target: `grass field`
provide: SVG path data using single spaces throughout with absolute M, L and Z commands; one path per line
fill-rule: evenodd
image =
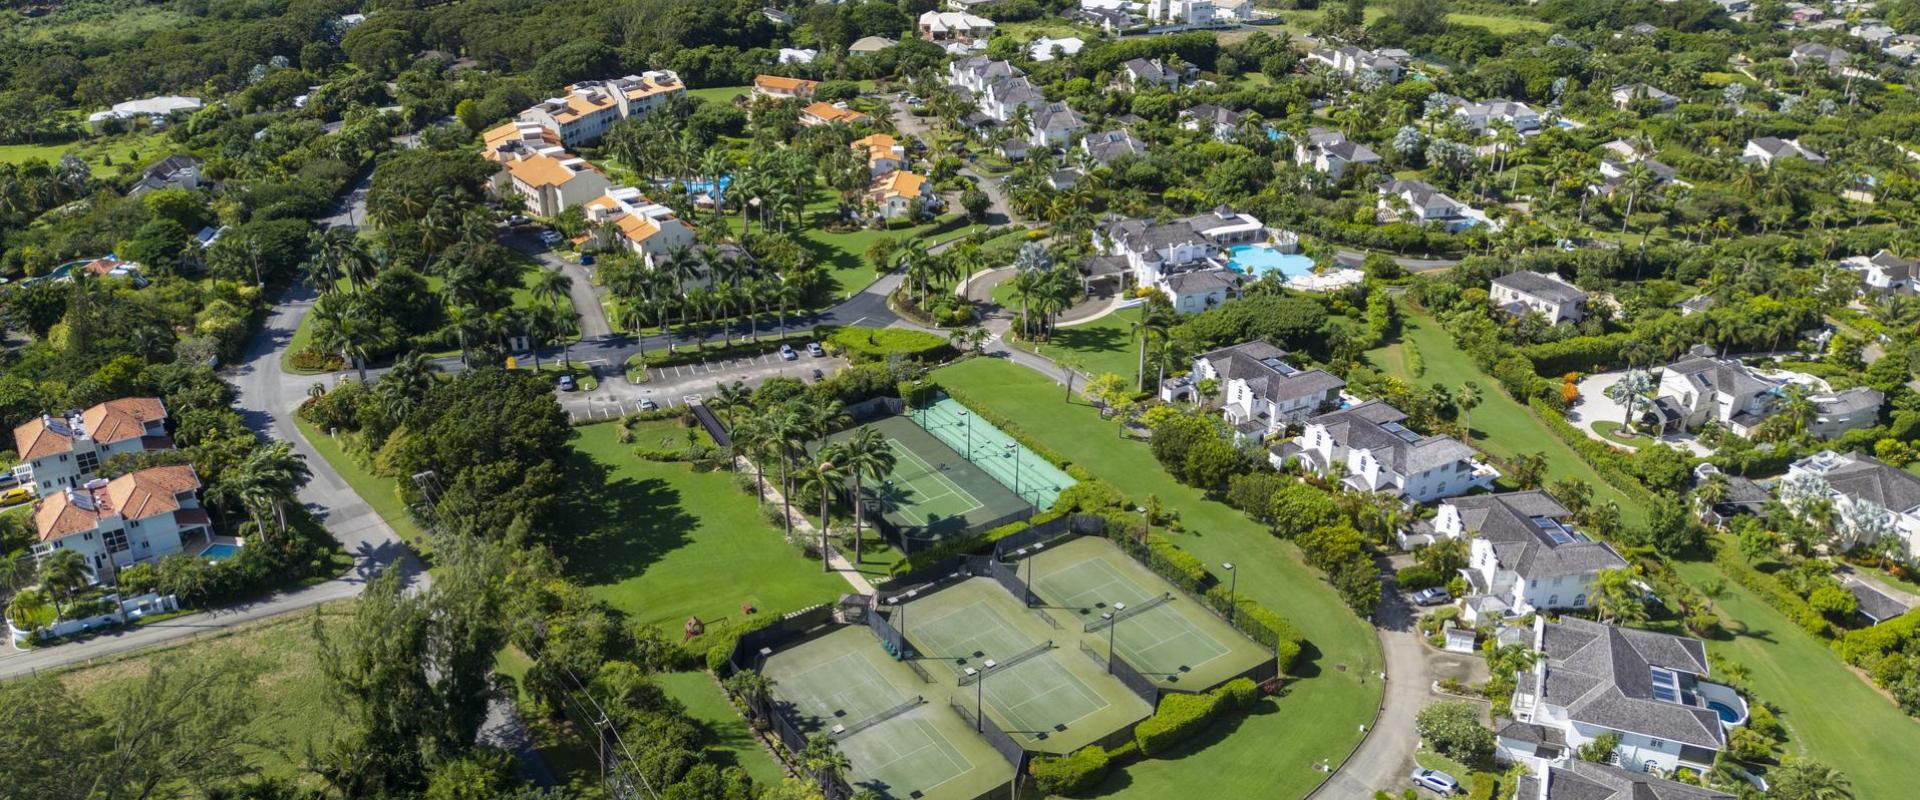
M 172 154 L 162 137 L 156 134 L 125 134 L 116 137 L 84 140 L 57 144 L 22 144 L 0 145 L 0 163 L 18 164 L 37 158 L 53 164 L 68 152 L 73 152 L 88 164 L 96 177 L 114 174 L 121 166 L 131 162 L 138 168 Z
M 734 486 L 731 472 L 696 473 L 690 464 L 645 461 L 632 454 L 635 446 L 657 447 L 662 434 L 643 429 L 632 446 L 618 442 L 618 425 L 606 424 L 580 428 L 574 444 L 573 480 L 579 488 L 567 513 L 580 525 L 578 544 L 563 554 L 575 578 L 606 602 L 630 615 L 637 624 L 677 627 L 691 615 L 710 623 L 740 616 L 742 604 L 752 604 L 762 613 L 781 613 L 834 598 L 848 586 L 782 540 L 781 531 L 765 520 L 750 496 Z
M 1483 27 L 1496 34 L 1542 31 L 1550 30 L 1552 26 L 1547 22 L 1522 16 L 1514 16 L 1461 12 L 1451 12 L 1446 14 L 1447 21 L 1453 24 Z M 1324 9 L 1290 10 L 1279 12 L 1284 22 L 1281 27 L 1297 35 L 1309 31 L 1326 14 Z M 1386 14 L 1385 3 L 1375 3 L 1366 8 L 1365 21 L 1372 24 Z
M 1578 454 L 1552 433 L 1529 409 L 1502 392 L 1497 381 L 1480 371 L 1470 356 L 1455 345 L 1453 339 L 1430 315 L 1408 310 L 1399 341 L 1367 352 L 1366 359 L 1375 367 L 1414 386 L 1427 386 L 1438 383 L 1456 391 L 1468 380 L 1479 385 L 1483 402 L 1468 415 L 1474 439 L 1471 443 L 1498 458 L 1509 459 L 1521 453 L 1546 453 L 1548 481 L 1571 478 L 1590 484 L 1596 501 L 1612 500 L 1621 506 L 1623 521 L 1630 525 L 1643 524 L 1645 510 L 1605 482 Z M 1407 366 L 1406 341 L 1416 346 L 1425 368 L 1422 376 L 1413 376 Z
M 1138 341 L 1133 338 L 1131 326 L 1138 320 L 1142 312 L 1137 307 L 1119 310 L 1100 319 L 1078 326 L 1058 328 L 1050 341 L 1019 341 L 1017 345 L 1096 377 L 1107 372 L 1119 375 L 1130 385 L 1135 384 L 1139 363 Z M 1017 313 L 1017 303 L 1007 307 Z M 1150 374 L 1156 367 L 1150 362 L 1148 368 Z
M 1733 580 L 1725 579 L 1726 592 L 1714 601 L 1736 635 L 1708 642 L 1708 650 L 1746 667 L 1751 672 L 1750 685 L 1760 699 L 1779 708 L 1781 721 L 1790 729 L 1788 752 L 1804 754 L 1842 770 L 1851 780 L 1855 798 L 1910 797 L 1913 774 L 1912 755 L 1920 752 L 1920 722 L 1903 714 L 1894 704 L 1847 667 L 1834 652 Z M 1720 570 L 1708 562 L 1680 562 L 1673 564 L 1684 578 L 1696 584 L 1723 578 Z
M 704 672 L 679 672 L 656 675 L 655 680 L 668 696 L 682 703 L 690 716 L 703 722 L 715 733 L 716 742 L 708 750 L 710 760 L 721 765 L 736 765 L 744 768 L 757 784 L 778 785 L 785 772 L 754 736 L 747 724 L 712 677 Z
M 319 743 L 335 721 L 320 676 L 313 626 L 315 612 L 303 612 L 237 628 L 232 632 L 195 640 L 171 648 L 142 651 L 138 656 L 60 672 L 60 680 L 83 698 L 99 703 L 104 693 L 140 677 L 156 659 L 176 658 L 188 666 L 229 654 L 239 654 L 255 660 L 263 670 L 253 692 L 260 705 L 245 734 L 268 746 L 253 749 L 246 761 L 267 776 L 297 780 L 311 779 L 300 767 L 307 745 Z M 327 627 L 343 624 L 351 608 L 345 604 L 330 604 L 316 610 Z
M 1381 694 L 1377 684 L 1367 679 L 1382 663 L 1372 627 L 1351 613 L 1291 544 L 1275 539 L 1260 525 L 1170 478 L 1142 443 L 1121 440 L 1095 410 L 1082 402 L 1063 404 L 1059 387 L 1038 373 L 1001 360 L 974 359 L 937 371 L 939 381 L 968 389 L 996 412 L 1019 421 L 1026 433 L 1119 488 L 1137 502 L 1151 495 L 1180 511 L 1186 532 L 1170 534 L 1170 540 L 1212 566 L 1231 560 L 1241 572 L 1240 592 L 1288 616 L 1310 641 L 1287 694 L 1247 719 L 1225 725 L 1170 757 L 1138 763 L 1108 779 L 1101 796 L 1146 800 L 1180 796 L 1203 784 L 1219 797 L 1302 796 L 1326 778 L 1313 764 L 1341 761 L 1359 742 L 1361 725 L 1371 723 Z
M 427 533 L 412 520 L 396 491 L 398 484 L 395 479 L 373 475 L 358 464 L 345 451 L 342 441 L 330 437 L 311 423 L 296 416 L 296 425 L 309 444 L 390 527 L 415 549 L 424 552 L 427 542 Z

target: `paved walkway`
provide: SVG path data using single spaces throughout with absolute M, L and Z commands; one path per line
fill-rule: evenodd
M 873 594 L 875 590 L 864 574 L 859 571 L 836 549 L 829 545 L 827 557 L 828 566 L 850 584 L 856 594 Z M 810 541 L 817 542 L 820 534 L 817 526 L 813 524 L 802 505 L 795 505 L 789 509 L 790 519 L 796 537 L 809 537 Z M 783 499 L 776 481 L 771 479 L 763 482 L 760 500 L 775 507 L 782 507 Z M 736 457 L 734 464 L 735 470 L 741 474 L 752 475 L 754 468 L 744 457 Z

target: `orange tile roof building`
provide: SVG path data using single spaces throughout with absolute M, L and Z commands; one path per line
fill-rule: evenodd
M 685 88 L 677 74 L 669 70 L 652 70 L 640 74 L 606 80 L 586 81 L 568 86 L 564 95 L 546 100 L 522 112 L 517 121 L 539 126 L 554 136 L 562 146 L 572 148 L 597 142 L 615 122 L 646 114 L 670 102 L 673 96 L 684 94 Z
M 674 250 L 693 246 L 695 239 L 694 229 L 678 218 L 670 208 L 654 202 L 633 187 L 622 187 L 609 190 L 599 197 L 585 204 L 584 211 L 589 224 L 589 231 L 576 241 L 580 244 L 603 248 L 617 246 L 638 255 L 650 268 Z
M 908 216 L 914 212 L 916 201 L 925 201 L 931 199 L 931 184 L 925 177 L 900 169 L 876 180 L 868 190 L 866 198 L 876 209 L 880 217 L 891 219 Z
M 814 102 L 802 109 L 798 121 L 803 126 L 814 126 L 836 124 L 854 124 L 872 122 L 869 115 L 837 105 L 823 102 Z
M 875 133 L 855 140 L 850 144 L 855 151 L 866 155 L 872 175 L 876 178 L 904 168 L 906 164 L 905 148 L 892 136 L 884 133 Z
M 151 563 L 173 553 L 201 551 L 210 540 L 210 518 L 196 496 L 201 484 L 191 465 L 168 465 L 135 471 L 110 480 L 95 479 L 45 497 L 35 507 L 34 520 L 37 536 L 32 552 L 39 559 L 59 550 L 74 550 L 83 556 L 96 581 L 113 571 L 139 563 Z
M 761 74 L 754 79 L 752 93 L 756 97 L 768 97 L 776 99 L 794 99 L 811 100 L 819 85 L 818 81 L 804 79 Z
M 135 397 L 103 402 L 74 415 L 43 415 L 15 427 L 15 451 L 22 461 L 12 469 L 21 486 L 30 486 L 42 498 L 85 483 L 105 461 L 115 455 L 174 448 L 165 431 L 166 410 L 160 399 Z

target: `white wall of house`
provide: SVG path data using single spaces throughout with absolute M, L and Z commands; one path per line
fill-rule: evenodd
M 1493 284 L 1490 288 L 1490 296 L 1497 305 L 1504 306 L 1514 303 L 1520 303 L 1539 312 L 1548 319 L 1550 324 L 1557 324 L 1563 321 L 1578 322 L 1582 317 L 1582 309 L 1577 301 L 1558 302 L 1519 291 L 1505 285 Z

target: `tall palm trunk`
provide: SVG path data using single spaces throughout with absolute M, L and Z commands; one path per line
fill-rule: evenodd
M 856 571 L 862 561 L 862 527 L 864 511 L 864 498 L 862 492 L 862 481 L 859 473 L 856 469 L 853 478 L 854 508 L 854 526 L 853 531 L 854 559 L 853 563 Z
M 829 510 L 829 500 L 830 494 L 824 480 L 820 485 L 821 498 L 820 507 L 820 535 L 823 571 L 832 572 L 827 554 Z

